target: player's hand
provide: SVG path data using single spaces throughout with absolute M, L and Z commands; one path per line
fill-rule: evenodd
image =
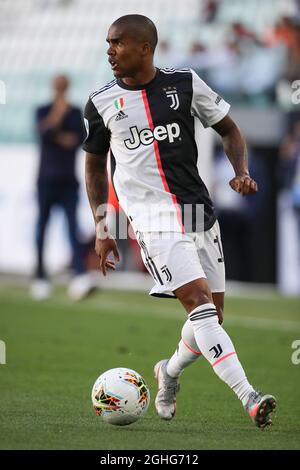
M 250 194 L 254 194 L 258 191 L 258 187 L 256 181 L 252 179 L 249 175 L 245 175 L 241 176 L 237 176 L 232 179 L 229 183 L 229 184 L 233 190 L 239 193 L 243 196 L 249 195 Z
M 117 247 L 116 241 L 112 236 L 108 235 L 107 238 L 103 239 L 96 238 L 95 246 L 95 250 L 100 260 L 100 270 L 106 277 L 106 270 L 109 269 L 115 270 L 116 264 L 120 259 L 119 253 Z M 107 259 L 111 251 L 114 256 L 114 261 Z

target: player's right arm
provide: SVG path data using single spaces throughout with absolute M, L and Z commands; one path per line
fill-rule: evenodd
M 106 274 L 106 268 L 115 269 L 115 263 L 107 259 L 110 253 L 112 252 L 116 261 L 119 261 L 119 255 L 116 243 L 114 239 L 109 233 L 106 223 L 107 210 L 108 188 L 107 161 L 107 155 L 98 155 L 86 152 L 85 170 L 86 188 L 95 223 L 96 240 L 95 241 L 95 250 L 100 260 L 100 269 L 105 276 Z
M 89 100 L 85 108 L 84 117 L 87 134 L 83 147 L 86 152 L 85 172 L 86 186 L 88 196 L 95 223 L 96 240 L 95 243 L 95 250 L 100 260 L 100 270 L 105 276 L 107 268 L 115 269 L 115 262 L 108 260 L 108 256 L 113 253 L 115 261 L 119 261 L 119 255 L 115 239 L 109 233 L 106 223 L 108 191 L 107 155 L 110 145 L 110 136 L 109 132 L 105 126 L 102 118 L 99 114 L 91 100 Z

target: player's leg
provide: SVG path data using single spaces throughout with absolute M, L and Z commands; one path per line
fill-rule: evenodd
M 209 287 L 206 279 L 197 279 L 177 289 L 175 293 L 178 298 L 186 310 L 194 331 L 195 339 L 199 349 L 203 355 L 209 362 L 220 379 L 224 381 L 236 394 L 249 414 L 258 427 L 264 427 L 272 422 L 271 413 L 275 408 L 276 404 L 274 397 L 270 395 L 263 395 L 259 392 L 255 392 L 254 388 L 249 383 L 243 368 L 239 361 L 233 344 L 229 336 L 219 323 L 217 310 L 212 300 L 212 296 L 209 291 Z
M 196 361 L 201 355 L 201 353 L 195 341 L 193 329 L 188 319 L 184 325 L 181 332 L 181 338 L 174 353 L 170 359 L 165 359 L 158 362 L 155 366 L 154 371 L 155 377 L 158 383 L 158 392 L 155 400 L 155 404 L 158 414 L 164 419 L 169 420 L 174 417 L 176 409 L 176 395 L 179 390 L 179 377 L 185 368 Z
M 78 196 L 78 186 L 74 183 L 67 185 L 61 190 L 60 200 L 61 204 L 67 218 L 69 238 L 72 249 L 73 259 L 73 268 L 76 274 L 79 275 L 85 272 L 83 260 L 82 251 L 79 241 L 78 236 L 77 210 Z
M 219 223 L 216 221 L 212 228 L 204 233 L 204 244 L 200 244 L 199 257 L 201 263 L 207 275 L 208 283 L 212 293 L 213 301 L 217 311 L 219 323 L 222 326 L 223 320 L 225 284 L 225 271 L 224 258 Z M 254 392 L 250 393 L 246 401 L 244 397 L 244 391 L 247 387 L 248 382 L 246 377 L 233 387 L 234 391 L 241 400 L 245 408 L 248 412 L 251 418 L 258 426 L 263 428 L 266 424 L 271 424 L 272 420 L 271 412 L 275 409 L 276 403 L 274 397 Z M 221 366 L 215 365 L 215 372 Z M 220 359 L 225 356 L 220 355 Z M 230 369 L 225 373 L 230 373 Z
M 178 378 L 186 367 L 195 362 L 201 355 L 201 353 L 195 340 L 193 328 L 190 321 L 188 319 L 184 324 L 181 333 L 181 338 L 173 355 L 167 362 L 166 371 L 169 376 L 174 378 Z
M 170 239 L 166 238 L 152 237 L 148 234 L 141 234 L 137 233 L 137 239 L 141 247 L 141 252 L 144 263 L 155 281 L 156 285 L 151 292 L 152 295 L 174 296 L 174 290 L 177 286 L 184 285 L 190 280 L 204 276 L 204 273 L 200 263 L 196 245 L 193 236 L 189 236 L 178 234 L 170 234 Z M 187 320 L 184 325 L 180 342 L 171 358 L 159 361 L 155 367 L 155 376 L 158 382 L 158 391 L 155 402 L 156 408 L 160 416 L 165 419 L 172 419 L 175 413 L 176 407 L 176 394 L 179 389 L 178 378 L 184 369 L 202 355 L 195 340 L 193 327 L 191 322 Z M 206 295 L 209 296 L 209 301 L 213 303 L 213 296 L 208 288 Z M 215 284 L 223 286 L 225 281 Z M 221 305 L 219 297 L 217 306 Z M 224 269 L 221 274 L 224 276 Z
M 233 344 L 224 329 L 220 326 L 216 307 L 212 300 L 212 296 L 206 279 L 202 278 L 191 282 L 177 289 L 175 293 L 187 312 L 194 332 L 195 340 L 201 352 L 214 368 L 216 374 L 230 386 L 235 391 L 237 383 L 243 382 L 245 386 L 243 390 L 238 390 L 240 399 L 246 398 L 253 389 L 247 381 L 243 370 L 238 362 Z
M 175 351 L 172 357 L 167 361 L 166 371 L 168 375 L 174 378 L 179 377 L 185 368 L 196 361 L 201 355 L 201 353 L 195 340 L 193 328 L 191 323 L 188 318 L 183 326 L 181 334 L 181 338 Z M 216 293 L 212 293 L 212 298 L 218 314 L 219 323 L 222 324 L 223 322 L 224 310 L 224 292 L 218 292 Z
M 190 342 L 193 335 L 197 346 L 196 350 L 200 352 L 209 360 L 218 376 L 229 385 L 241 400 L 244 406 L 255 410 L 254 414 L 249 413 L 253 420 L 261 427 L 270 423 L 270 412 L 275 404 L 274 397 L 256 394 L 253 388 L 249 383 L 242 367 L 237 358 L 234 347 L 228 335 L 220 325 L 223 319 L 225 280 L 225 274 L 218 223 L 213 228 L 205 234 L 205 242 L 198 251 L 200 263 L 203 267 L 214 293 L 212 293 L 208 283 L 204 276 L 185 284 L 174 290 L 175 295 L 179 298 L 189 315 L 186 325 L 185 331 L 189 333 Z M 169 362 L 161 365 L 158 376 L 164 384 L 158 392 L 163 406 L 156 408 L 161 417 L 165 417 L 162 412 L 167 409 L 166 402 L 163 397 L 170 394 L 165 384 L 169 382 L 169 376 L 176 378 L 181 365 L 188 366 L 188 360 L 180 363 L 178 355 L 184 351 L 181 349 L 173 355 Z M 180 249 L 176 246 L 177 257 L 180 261 Z M 192 251 L 188 259 L 193 263 L 193 256 Z M 169 415 L 168 419 L 172 418 L 175 412 L 175 408 L 173 414 Z M 195 359 L 190 356 L 190 364 Z
M 52 204 L 52 200 L 51 189 L 48 184 L 39 183 L 38 186 L 37 196 L 38 208 L 38 215 L 36 235 L 37 262 L 35 277 L 38 279 L 46 279 L 46 274 L 44 264 L 44 246 L 45 236 L 46 230 L 50 215 Z
M 191 239 L 180 234 L 173 233 L 167 234 L 136 232 L 136 238 L 141 248 L 141 256 L 145 266 L 154 280 L 155 284 L 150 294 L 154 296 L 175 297 L 173 291 L 173 286 L 184 283 L 187 277 L 196 278 L 203 273 L 198 261 L 197 251 Z M 158 362 L 155 367 L 155 376 L 158 382 L 158 386 L 159 390 L 155 402 L 156 408 L 160 416 L 165 419 L 172 419 L 175 413 L 176 405 L 176 394 L 179 390 L 178 381 L 178 377 L 185 367 L 193 362 L 201 355 L 195 342 L 193 329 L 188 321 L 182 327 L 181 338 L 174 354 L 170 359 L 163 360 Z M 192 263 L 187 260 L 186 251 L 191 247 L 194 254 L 194 258 Z M 166 366 L 168 366 L 170 376 L 166 371 Z M 180 278 L 183 274 L 184 279 Z M 190 268 L 188 272 L 186 268 Z
M 201 356 L 201 353 L 195 340 L 193 328 L 190 321 L 186 320 L 181 333 L 181 338 L 173 355 L 167 362 L 166 369 L 167 374 L 173 378 L 179 377 L 185 368 L 196 361 L 197 358 Z M 224 316 L 224 292 L 216 292 L 212 294 L 212 301 L 216 307 L 219 323 L 222 324 Z
M 36 300 L 42 300 L 48 298 L 51 292 L 51 286 L 48 280 L 44 264 L 44 243 L 46 230 L 50 215 L 51 207 L 53 202 L 52 199 L 51 188 L 45 183 L 38 183 L 37 194 L 38 216 L 36 230 L 36 255 L 37 257 L 34 278 L 30 286 L 30 295 Z

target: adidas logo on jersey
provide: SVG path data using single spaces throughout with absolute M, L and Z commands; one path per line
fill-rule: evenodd
M 124 119 L 128 117 L 127 113 L 126 115 L 122 110 L 120 110 L 117 115 L 115 119 L 115 121 L 120 121 L 118 120 Z
M 159 141 L 167 140 L 171 143 L 180 136 L 180 126 L 176 123 L 172 123 L 165 126 L 161 125 L 156 126 L 153 130 L 147 128 L 140 131 L 138 129 L 136 126 L 130 128 L 131 135 L 130 139 L 126 139 L 124 142 L 126 147 L 130 150 L 136 149 L 141 145 L 148 145 L 153 144 L 154 140 Z

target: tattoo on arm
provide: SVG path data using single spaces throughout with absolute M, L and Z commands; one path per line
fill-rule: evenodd
M 85 170 L 85 176 L 86 186 L 88 197 L 92 211 L 94 219 L 96 224 L 106 217 L 106 212 L 99 212 L 99 206 L 103 207 L 103 205 L 107 204 L 108 198 L 108 185 L 107 162 L 107 155 L 95 155 L 90 153 L 86 153 Z

